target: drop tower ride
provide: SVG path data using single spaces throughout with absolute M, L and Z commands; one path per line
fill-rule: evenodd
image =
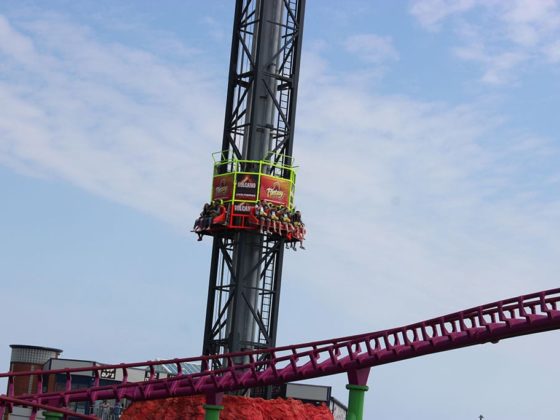
M 206 205 L 194 228 L 201 240 L 204 235 L 213 236 L 213 241 L 203 348 L 203 354 L 210 355 L 254 349 L 275 347 L 276 341 L 284 250 L 302 243 L 306 231 L 294 204 L 295 170 L 292 157 L 305 0 L 236 0 L 223 137 L 221 151 L 214 154 L 214 168 L 211 203 Z

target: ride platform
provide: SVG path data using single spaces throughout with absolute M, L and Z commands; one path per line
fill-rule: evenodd
M 281 237 L 287 242 L 304 242 L 306 230 L 299 211 L 295 209 L 294 198 L 296 173 L 290 157 L 273 154 L 266 160 L 243 160 L 226 158 L 223 152 L 214 153 L 214 170 L 210 204 L 206 203 L 199 217 L 192 228 L 201 241 L 203 236 L 227 235 L 240 231 L 248 231 L 267 236 Z

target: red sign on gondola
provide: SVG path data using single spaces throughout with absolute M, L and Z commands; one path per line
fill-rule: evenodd
M 227 201 L 232 199 L 233 195 L 233 175 L 231 174 L 214 177 L 213 182 L 212 196 L 212 200 L 222 200 Z
M 262 200 L 287 207 L 289 205 L 290 189 L 290 181 L 285 179 L 265 175 L 261 175 L 259 198 Z
M 235 200 L 253 201 L 257 200 L 258 175 L 254 174 L 244 173 L 236 173 L 236 181 Z

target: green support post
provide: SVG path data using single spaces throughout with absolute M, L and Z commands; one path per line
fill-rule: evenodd
M 365 385 L 355 385 L 349 384 L 345 386 L 349 391 L 348 409 L 347 413 L 346 420 L 363 420 L 364 402 L 365 392 L 368 391 L 369 387 Z
M 45 411 L 43 413 L 45 420 L 58 420 L 63 418 L 63 414 L 61 413 Z
M 220 412 L 224 407 L 221 405 L 204 404 L 205 414 L 205 420 L 219 420 L 220 416 Z

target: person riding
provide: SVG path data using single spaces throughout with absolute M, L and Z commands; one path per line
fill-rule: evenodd
M 305 226 L 302 220 L 300 211 L 296 210 L 293 215 L 293 223 L 295 227 L 295 235 L 294 235 L 298 240 L 300 244 L 300 249 L 305 249 L 303 246 L 303 239 L 304 241 L 306 231 L 305 230 Z
M 276 234 L 277 232 L 277 223 L 279 222 L 279 218 L 277 214 L 277 209 L 275 206 L 271 206 L 271 207 L 269 215 L 270 219 L 272 222 L 273 229 Z
M 193 228 L 193 232 L 197 233 L 198 237 L 197 241 L 201 241 L 203 236 L 202 231 L 208 228 L 206 226 L 206 221 L 208 213 L 210 208 L 210 204 L 209 203 L 205 203 L 201 212 L 199 216 L 195 221 Z
M 210 203 L 205 203 L 201 212 L 199 216 L 195 221 L 193 228 L 193 232 L 198 232 L 203 229 L 203 223 L 204 219 L 206 216 L 210 207 Z
M 256 214 L 257 219 L 258 217 L 260 228 L 260 233 L 264 235 L 264 231 L 267 219 L 268 213 L 267 215 L 267 210 L 266 203 L 262 200 L 257 203 Z
M 288 209 L 284 208 L 282 212 L 281 219 L 282 223 L 283 222 L 286 232 L 291 232 L 292 228 L 291 223 L 292 223 Z

